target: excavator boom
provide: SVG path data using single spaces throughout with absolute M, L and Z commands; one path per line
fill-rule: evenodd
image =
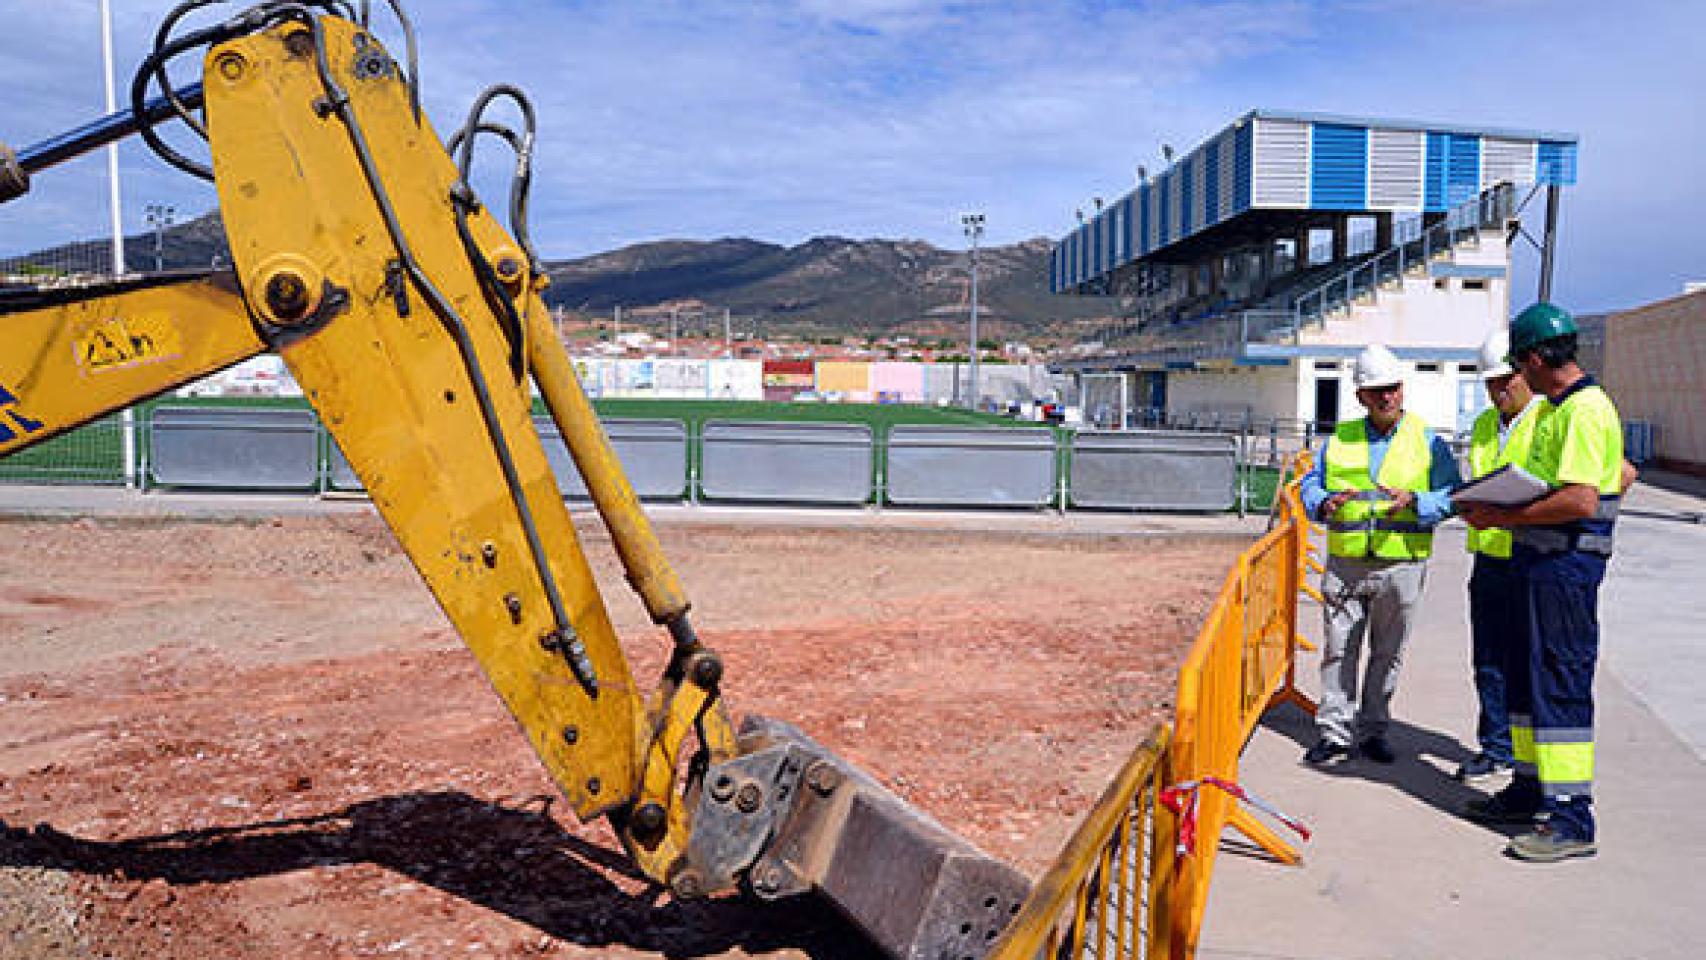
M 205 130 L 211 166 L 157 145 L 174 164 L 214 180 L 234 264 L 228 273 L 0 298 L 9 348 L 0 357 L 0 456 L 268 349 L 282 357 L 417 569 L 579 818 L 608 817 L 640 870 L 684 898 L 743 888 L 767 900 L 814 891 L 826 895 L 888 952 L 900 957 L 981 956 L 1029 888 L 1025 879 L 919 812 L 788 724 L 751 717 L 738 739 L 721 700 L 722 664 L 693 631 L 686 594 L 664 555 L 577 380 L 540 295 L 547 278 L 525 235 L 525 183 L 530 170 L 532 107 L 518 90 L 500 86 L 482 96 L 447 148 L 419 110 L 414 71 L 395 62 L 365 24 L 308 9 L 342 4 L 263 3 L 180 41 L 164 42 L 140 69 L 129 120 L 96 123 L 70 139 L 85 147 L 132 130 L 147 136 L 166 109 L 142 101 L 140 88 L 194 38 L 207 48 L 198 92 L 164 91 L 173 111 Z M 563 435 L 636 590 L 672 643 L 669 664 L 655 689 L 642 691 L 630 669 L 533 424 L 534 387 Z M 519 190 L 507 232 L 468 186 L 473 140 L 484 134 L 506 139 L 516 153 Z M 529 126 L 520 133 L 484 120 L 486 107 L 513 99 Z M 0 181 L 26 184 L 55 150 L 25 150 L 36 165 Z

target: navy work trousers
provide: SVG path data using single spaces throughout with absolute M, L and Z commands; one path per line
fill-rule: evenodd
M 1520 592 L 1513 609 L 1517 630 L 1506 664 L 1509 715 L 1516 743 L 1517 777 L 1512 790 L 1535 797 L 1551 828 L 1568 838 L 1593 841 L 1596 828 L 1592 812 L 1593 682 L 1599 643 L 1597 600 L 1607 563 L 1606 557 L 1579 551 L 1541 553 L 1518 544 L 1513 552 L 1513 568 Z
M 1515 609 L 1520 599 L 1520 582 L 1514 573 L 1512 560 L 1476 553 L 1468 586 L 1472 637 L 1471 660 L 1479 707 L 1476 733 L 1480 751 L 1497 762 L 1511 764 L 1513 757 L 1505 678 L 1507 647 L 1520 643 Z

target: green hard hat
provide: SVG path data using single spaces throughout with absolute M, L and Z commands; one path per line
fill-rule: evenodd
M 1578 332 L 1573 316 L 1567 311 L 1549 302 L 1541 301 L 1528 306 L 1515 317 L 1510 326 L 1510 359 L 1514 358 L 1544 341 Z

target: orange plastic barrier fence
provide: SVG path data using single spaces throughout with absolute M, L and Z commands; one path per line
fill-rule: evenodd
M 1173 728 L 1159 727 L 1129 760 L 1049 870 L 989 956 L 1003 960 L 1043 958 L 1191 957 L 1195 952 L 1220 835 L 1230 825 L 1283 862 L 1297 863 L 1297 853 L 1220 789 L 1198 790 L 1194 802 L 1194 834 L 1201 840 L 1186 850 L 1180 845 L 1182 818 L 1159 801 L 1166 786 L 1209 779 L 1236 782 L 1239 756 L 1264 712 L 1279 703 L 1292 702 L 1313 714 L 1314 706 L 1294 685 L 1296 652 L 1308 646 L 1297 630 L 1298 596 L 1312 590 L 1305 580 L 1314 563 L 1309 546 L 1310 524 L 1300 502 L 1296 479 L 1310 466 L 1307 452 L 1294 461 L 1276 499 L 1268 533 L 1238 556 L 1179 672 Z

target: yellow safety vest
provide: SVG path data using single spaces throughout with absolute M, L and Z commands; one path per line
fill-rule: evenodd
M 1421 560 L 1431 555 L 1432 530 L 1422 526 L 1414 508 L 1389 513 L 1390 502 L 1377 487 L 1423 492 L 1429 489 L 1431 450 L 1421 420 L 1406 412 L 1401 419 L 1388 446 L 1377 480 L 1369 475 L 1370 451 L 1366 418 L 1340 424 L 1327 446 L 1324 487 L 1329 493 L 1352 490 L 1358 493 L 1327 520 L 1329 552 L 1335 556 L 1359 558 L 1371 556 L 1394 560 Z
M 1482 477 L 1508 464 L 1522 464 L 1526 462 L 1535 432 L 1535 426 L 1542 417 L 1541 398 L 1535 398 L 1513 421 L 1503 447 L 1499 443 L 1500 413 L 1496 407 L 1490 407 L 1478 416 L 1473 426 L 1468 456 L 1468 461 L 1472 478 Z M 1512 536 L 1509 530 L 1498 528 L 1476 529 L 1472 527 L 1468 529 L 1467 548 L 1472 553 L 1478 552 L 1494 558 L 1509 559 L 1512 554 Z
M 1612 552 L 1614 527 L 1620 509 L 1623 454 L 1622 424 L 1616 408 L 1604 390 L 1589 377 L 1583 377 L 1555 402 L 1548 401 L 1541 412 L 1524 467 L 1553 488 L 1575 484 L 1591 485 L 1599 491 L 1599 502 L 1594 516 L 1564 524 L 1521 527 L 1512 532 L 1514 542 L 1548 554 L 1572 549 L 1607 556 Z

